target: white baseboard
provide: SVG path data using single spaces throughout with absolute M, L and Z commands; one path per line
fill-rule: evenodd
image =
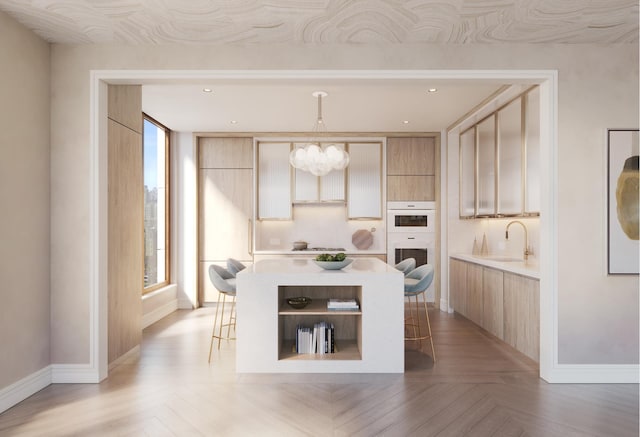
M 39 391 L 46 387 L 52 383 L 52 377 L 51 366 L 46 367 L 33 373 L 10 385 L 0 390 L 0 414 Z
M 439 307 L 441 311 L 446 312 L 448 312 L 448 301 L 445 299 L 441 298 Z
M 88 364 L 51 364 L 52 374 L 51 383 L 99 383 L 101 380 L 98 368 L 91 366 Z
M 147 327 L 175 311 L 178 309 L 178 300 L 174 299 L 148 313 L 143 315 L 142 320 L 142 329 Z
M 547 382 L 554 383 L 622 383 L 636 384 L 640 383 L 640 365 L 558 365 L 549 371 L 547 375 L 541 375 Z

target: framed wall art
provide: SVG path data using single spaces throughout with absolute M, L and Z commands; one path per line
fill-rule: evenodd
M 640 146 L 640 134 L 638 129 L 608 129 L 607 134 L 607 214 L 608 232 L 607 251 L 608 275 L 638 274 L 640 270 L 639 207 L 640 196 L 639 192 L 640 178 L 639 164 Z

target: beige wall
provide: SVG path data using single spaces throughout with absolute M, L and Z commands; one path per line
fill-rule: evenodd
M 68 46 L 54 45 L 52 53 L 52 87 L 55 92 L 52 101 L 52 203 L 57 206 L 52 209 L 52 359 L 58 363 L 84 363 L 88 361 L 88 255 L 89 69 L 559 69 L 559 180 L 558 193 L 559 227 L 558 256 L 560 362 L 568 364 L 593 363 L 638 363 L 638 279 L 626 277 L 608 278 L 605 273 L 604 132 L 607 127 L 638 127 L 638 46 L 557 45 L 451 46 L 444 47 L 427 45 L 363 47 L 359 46 L 187 47 L 168 46 L 160 47 Z
M 49 45 L 24 28 L 4 13 L 0 12 L 0 236 L 0 361 L 0 389 L 50 364 L 49 311 L 50 222 L 49 217 L 49 168 L 50 84 L 49 80 L 50 58 Z

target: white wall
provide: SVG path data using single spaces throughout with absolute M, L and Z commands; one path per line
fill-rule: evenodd
M 358 46 L 184 47 L 172 46 L 156 47 L 68 46 L 54 45 L 52 53 L 53 118 L 52 143 L 52 202 L 65 208 L 55 208 L 52 215 L 52 301 L 54 318 L 66 321 L 51 332 L 54 362 L 86 363 L 89 355 L 88 272 L 88 225 L 89 209 L 87 188 L 89 155 L 89 70 L 96 69 L 559 69 L 558 244 L 559 357 L 561 363 L 638 363 L 638 279 L 633 277 L 607 277 L 605 273 L 604 132 L 607 127 L 638 127 L 638 46 L 507 45 L 413 46 Z
M 50 58 L 49 45 L 4 13 L 0 12 L 0 137 L 0 297 L 3 301 L 0 305 L 0 389 L 49 365 L 50 361 L 49 246 L 50 239 L 49 166 L 50 84 L 49 80 Z

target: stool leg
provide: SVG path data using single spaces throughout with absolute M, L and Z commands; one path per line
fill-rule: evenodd
M 220 349 L 220 345 L 222 336 L 222 331 L 224 323 L 223 324 L 224 318 L 224 311 L 226 300 L 226 293 L 223 293 L 222 307 L 221 312 L 220 324 L 219 328 L 218 343 L 218 347 L 217 345 L 218 350 Z
M 419 312 L 420 310 L 418 294 L 417 294 L 413 297 L 415 298 L 415 302 L 417 325 L 417 331 L 418 333 L 416 337 L 419 338 L 419 343 L 421 351 L 422 349 L 422 345 L 423 339 L 421 324 L 421 318 Z
M 234 314 L 235 310 L 235 301 L 236 297 L 232 295 L 231 300 L 231 304 L 230 302 L 231 308 L 229 317 L 229 321 L 227 325 L 227 338 L 226 336 L 227 342 L 230 338 L 230 331 L 232 326 L 234 326 L 234 332 L 235 330 Z
M 210 346 L 209 356 L 208 361 L 210 363 L 212 351 L 213 344 L 215 337 L 215 332 L 217 321 L 220 302 L 221 293 L 218 293 L 218 300 L 216 305 L 216 309 L 212 331 Z
M 426 298 L 426 297 L 423 293 L 423 299 L 425 312 L 427 323 L 428 332 L 430 344 L 431 344 L 432 356 L 433 361 L 435 364 L 436 359 L 435 352 L 430 324 L 428 312 L 428 308 Z

